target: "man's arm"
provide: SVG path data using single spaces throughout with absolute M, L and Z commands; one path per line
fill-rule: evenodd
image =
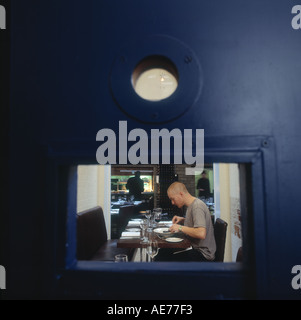
M 143 192 L 144 192 L 144 182 L 145 181 L 141 180 L 140 185 L 140 191 Z
M 200 179 L 198 182 L 197 186 L 197 190 L 201 191 L 205 191 L 203 181 Z
M 193 238 L 195 238 L 203 240 L 206 238 L 206 228 L 202 227 L 194 228 L 178 225 L 180 224 L 175 224 L 171 226 L 170 231 L 173 232 L 182 232 L 187 235 Z
M 126 185 L 126 189 L 129 190 L 131 187 L 131 180 L 132 182 L 131 178 L 129 179 L 128 180 Z
M 173 225 L 174 224 L 178 224 L 184 222 L 185 218 L 184 217 L 174 216 L 172 220 Z

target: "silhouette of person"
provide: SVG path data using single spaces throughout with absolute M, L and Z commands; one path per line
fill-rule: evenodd
M 202 178 L 199 179 L 197 185 L 197 190 L 199 190 L 199 198 L 205 197 L 203 198 L 209 198 L 210 196 L 210 184 L 209 180 L 206 175 L 206 171 L 203 171 L 202 174 Z
M 134 196 L 134 199 L 139 201 L 140 200 L 142 199 L 142 195 L 141 194 L 144 190 L 144 183 L 142 179 L 140 177 L 141 174 L 139 170 L 135 173 L 135 177 L 131 177 L 127 182 L 126 188 L 129 190 L 129 196 Z

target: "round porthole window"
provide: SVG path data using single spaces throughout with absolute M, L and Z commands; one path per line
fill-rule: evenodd
M 146 58 L 139 62 L 134 71 L 132 75 L 132 84 L 135 91 L 140 97 L 146 100 L 151 101 L 160 101 L 168 98 L 173 95 L 176 90 L 178 86 L 178 73 L 176 68 L 174 64 L 168 59 L 162 56 L 151 56 Z
M 125 45 L 121 47 L 113 63 L 109 78 L 110 90 L 114 101 L 119 108 L 128 116 L 145 123 L 163 123 L 175 120 L 186 113 L 189 109 L 193 107 L 201 95 L 203 84 L 203 75 L 201 66 L 196 55 L 192 49 L 177 39 L 164 35 L 153 35 L 140 38 L 127 39 Z

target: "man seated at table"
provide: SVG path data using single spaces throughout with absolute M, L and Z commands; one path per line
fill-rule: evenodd
M 160 249 L 155 261 L 213 261 L 215 257 L 216 246 L 211 216 L 208 208 L 205 203 L 191 195 L 188 191 L 185 185 L 179 182 L 174 182 L 169 188 L 167 192 L 172 204 L 180 208 L 187 206 L 186 217 L 175 216 L 172 220 L 173 224 L 170 229 L 171 232 L 181 232 L 185 234 L 191 242 L 192 248 L 187 250 L 179 249 Z

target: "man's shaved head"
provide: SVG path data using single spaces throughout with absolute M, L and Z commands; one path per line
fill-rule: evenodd
M 170 194 L 177 194 L 181 192 L 185 194 L 189 193 L 188 192 L 187 188 L 186 187 L 183 183 L 177 182 L 173 182 L 175 183 L 171 184 L 167 191 L 169 195 Z

